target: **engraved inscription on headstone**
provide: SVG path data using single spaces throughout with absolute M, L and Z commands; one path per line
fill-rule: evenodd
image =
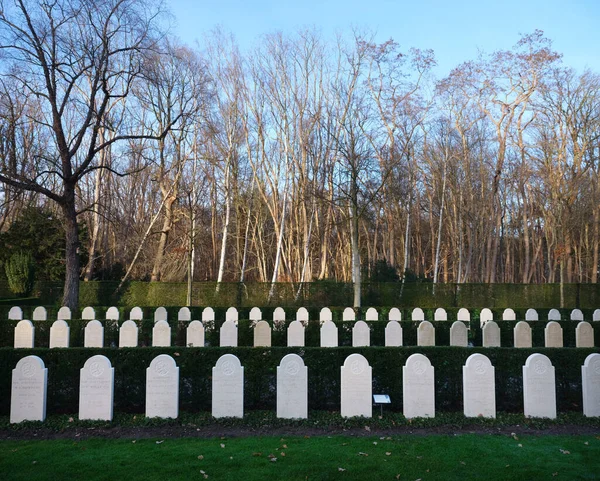
M 308 408 L 308 370 L 304 363 L 302 358 L 296 354 L 288 354 L 282 358 L 280 364 L 277 368 L 277 418 L 303 419 L 307 418 Z
M 47 377 L 48 372 L 41 358 L 34 356 L 28 356 L 19 360 L 12 372 L 11 396 L 10 411 L 10 423 L 19 423 L 23 421 L 44 421 L 46 416 Z
M 366 358 L 359 354 L 352 354 L 346 358 L 341 370 L 341 417 L 348 417 L 361 416 L 372 418 L 372 370 Z
M 178 418 L 179 391 L 179 367 L 177 367 L 174 359 L 170 355 L 162 354 L 153 359 L 149 367 L 146 371 L 146 417 L 151 418 L 155 417 L 162 418 Z
M 481 417 L 496 418 L 495 386 L 495 370 L 490 361 L 486 356 L 477 353 L 469 356 L 463 369 L 463 383 L 464 415 L 467 417 Z
M 111 421 L 113 417 L 114 383 L 114 371 L 108 358 L 102 355 L 96 355 L 91 357 L 85 362 L 84 366 L 80 371 L 80 375 L 79 420 L 102 420 Z
M 244 407 L 244 394 L 243 390 L 244 378 L 244 370 L 238 358 L 231 354 L 225 354 L 218 359 L 216 364 L 212 371 L 212 414 L 214 418 L 229 417 L 243 417 Z

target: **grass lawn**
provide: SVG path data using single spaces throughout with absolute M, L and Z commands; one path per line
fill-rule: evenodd
M 535 436 L 461 435 L 403 436 L 388 437 L 353 437 L 349 436 L 216 438 L 210 439 L 108 439 L 33 441 L 3 441 L 0 445 L 0 477 L 3 481 L 16 480 L 97 480 L 152 481 L 211 479 L 216 480 L 409 480 L 416 481 L 465 479 L 500 480 L 557 480 L 600 479 L 600 436 Z

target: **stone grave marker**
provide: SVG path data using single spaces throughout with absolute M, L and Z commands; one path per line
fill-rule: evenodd
M 547 356 L 537 353 L 529 356 L 523 368 L 523 380 L 524 414 L 527 417 L 556 418 L 556 400 L 555 377 L 555 370 Z
M 583 312 L 579 309 L 574 309 L 571 311 L 570 318 L 571 320 L 576 321 L 584 321 L 584 319 Z
M 551 321 L 546 324 L 545 331 L 545 347 L 551 348 L 550 347 L 554 348 L 563 347 L 563 332 L 562 328 L 558 322 L 554 321 Z
M 368 321 L 377 321 L 378 319 L 378 313 L 376 309 L 372 307 L 371 307 L 366 310 L 365 320 Z
M 300 307 L 297 311 L 296 316 L 296 320 L 303 322 L 308 322 L 309 320 L 309 314 L 308 310 L 304 307 Z
M 207 307 L 203 309 L 202 316 L 202 322 L 214 322 L 215 318 L 215 316 L 214 309 L 211 307 Z
M 285 311 L 284 309 L 280 307 L 276 307 L 273 312 L 273 321 L 276 322 L 286 321 L 286 316 Z
M 104 348 L 104 328 L 101 322 L 97 320 L 92 320 L 87 323 L 85 328 L 84 335 L 84 347 L 89 348 Z
M 57 316 L 57 320 L 71 320 L 71 311 L 69 307 L 65 306 L 62 306 L 58 311 Z
M 121 326 L 119 330 L 119 347 L 138 347 L 138 327 L 134 320 L 126 320 Z
M 493 321 L 488 321 L 483 327 L 482 333 L 483 341 L 483 347 L 501 347 L 501 336 L 500 329 L 497 323 Z
M 480 315 L 480 326 L 483 326 L 486 322 L 494 320 L 493 319 L 493 315 L 492 311 L 488 308 L 485 308 L 481 310 Z
M 587 356 L 582 367 L 582 380 L 583 402 L 583 414 L 587 417 L 600 417 L 600 354 L 594 353 Z
M 420 307 L 419 309 L 418 307 L 413 309 L 411 317 L 412 321 L 424 321 L 424 312 Z
M 166 308 L 162 306 L 160 306 L 155 310 L 154 315 L 154 319 L 155 323 L 161 321 L 167 321 L 168 319 L 168 314 Z
M 114 387 L 114 370 L 109 359 L 102 355 L 96 355 L 91 357 L 85 362 L 84 366 L 80 371 L 79 408 L 79 420 L 99 420 L 112 421 L 113 415 Z
M 463 368 L 463 399 L 464 413 L 465 417 L 475 417 L 496 418 L 495 384 L 495 370 L 490 361 L 485 355 L 476 353 L 469 356 Z
M 225 354 L 218 359 L 216 364 L 212 371 L 212 414 L 214 418 L 229 417 L 235 417 L 242 418 L 244 410 L 244 393 L 243 389 L 244 381 L 244 369 L 236 356 L 231 354 Z
M 429 360 L 426 356 L 417 353 L 409 356 L 403 369 L 403 413 L 406 418 L 425 417 L 435 417 L 434 369 Z
M 234 307 L 229 307 L 226 312 L 225 320 L 228 321 L 232 321 L 237 325 L 239 319 L 239 315 L 238 310 Z
M 593 313 L 593 321 L 600 321 L 600 309 L 596 309 Z
M 106 320 L 114 320 L 118 321 L 120 316 L 120 314 L 118 308 L 114 306 L 112 306 L 107 309 L 106 314 L 105 316 Z
M 531 328 L 527 322 L 523 321 L 519 321 L 514 328 L 514 348 L 532 348 L 532 333 Z
M 134 321 L 139 320 L 143 320 L 143 312 L 141 308 L 136 306 L 131 309 L 129 319 Z
M 301 321 L 296 320 L 291 322 L 288 327 L 287 332 L 287 347 L 305 347 L 305 329 Z
M 36 356 L 26 356 L 17 362 L 16 367 L 12 371 L 11 395 L 10 410 L 10 423 L 19 423 L 23 421 L 44 421 L 46 416 L 47 382 L 48 371 L 42 359 Z
M 46 321 L 47 319 L 47 311 L 45 307 L 41 306 L 37 306 L 34 310 L 33 312 L 33 316 L 32 316 L 34 321 Z
M 418 327 L 417 334 L 417 346 L 435 346 L 435 329 L 432 324 L 428 321 L 421 321 Z
M 338 329 L 336 325 L 331 321 L 325 321 L 322 325 L 320 329 L 320 347 L 338 347 Z
M 368 325 L 363 321 L 357 321 L 354 325 L 352 331 L 352 343 L 353 347 L 359 347 L 370 346 L 370 330 Z
M 33 348 L 34 346 L 35 332 L 34 327 L 32 322 L 28 320 L 21 320 L 16 324 L 14 331 L 14 348 Z
M 8 315 L 8 319 L 11 320 L 22 320 L 23 318 L 23 313 L 22 309 L 18 306 L 14 306 L 10 308 Z
M 179 367 L 177 367 L 174 359 L 170 356 L 162 353 L 153 359 L 146 371 L 146 404 L 145 415 L 149 418 L 178 418 L 179 391 Z
M 94 308 L 90 306 L 86 306 L 82 311 L 81 318 L 83 320 L 92 320 L 96 319 L 96 314 Z
M 534 309 L 531 308 L 526 311 L 525 320 L 528 321 L 538 321 L 539 319 L 539 317 L 537 311 Z
M 205 343 L 205 332 L 203 324 L 199 320 L 195 320 L 190 322 L 186 330 L 186 346 L 191 347 L 204 347 Z
M 463 321 L 455 321 L 452 325 L 450 329 L 450 346 L 468 347 L 468 331 L 466 326 Z
M 403 333 L 402 328 L 399 322 L 391 320 L 387 324 L 385 330 L 385 346 L 398 347 L 403 345 Z
M 351 354 L 346 359 L 341 369 L 341 417 L 354 417 L 356 416 L 372 417 L 372 370 L 366 358 L 359 354 Z
M 152 347 L 167 347 L 171 346 L 171 328 L 167 321 L 163 320 L 159 320 L 155 322 L 152 331 Z
M 291 419 L 306 419 L 308 411 L 308 370 L 304 363 L 302 358 L 296 354 L 288 354 L 282 358 L 277 370 L 277 417 Z
M 262 313 L 261 309 L 257 307 L 254 307 L 250 310 L 249 315 L 249 320 L 252 321 L 257 322 L 261 320 L 262 320 Z
M 391 308 L 388 314 L 388 320 L 391 321 L 401 321 L 401 312 L 398 308 L 394 307 L 395 308 Z
M 321 323 L 325 322 L 326 321 L 332 321 L 332 312 L 330 308 L 326 307 L 325 307 L 320 310 L 320 316 L 319 318 Z
M 437 321 L 447 321 L 448 319 L 446 310 L 442 308 L 437 308 L 434 313 L 434 320 Z
M 342 317 L 343 321 L 355 321 L 356 319 L 356 314 L 354 309 L 349 307 L 348 307 L 344 309 Z
M 580 321 L 576 328 L 576 347 L 587 348 L 594 348 L 594 331 L 592 325 L 589 323 L 584 321 Z
M 465 321 L 469 322 L 470 320 L 470 312 L 465 308 L 460 308 L 457 314 L 457 320 L 460 321 Z
M 556 309 L 551 309 L 548 314 L 548 320 L 553 321 L 559 321 L 561 320 L 561 316 L 560 312 Z
M 70 333 L 70 329 L 66 321 L 62 320 L 56 320 L 52 325 L 50 329 L 49 348 L 69 348 Z
M 515 321 L 516 319 L 516 314 L 514 310 L 510 308 L 504 309 L 502 319 L 506 321 Z
M 186 306 L 179 308 L 178 315 L 178 321 L 188 322 L 191 321 L 191 310 Z
M 220 347 L 237 347 L 238 341 L 238 328 L 234 320 L 228 320 L 221 326 L 220 333 Z
M 254 347 L 271 347 L 271 327 L 267 321 L 259 321 L 254 328 Z

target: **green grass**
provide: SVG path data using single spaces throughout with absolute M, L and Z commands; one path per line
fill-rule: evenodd
M 0 446 L 0 471 L 2 480 L 28 480 L 64 479 L 148 481 L 211 479 L 218 480 L 395 480 L 451 480 L 455 479 L 514 480 L 550 479 L 555 480 L 598 479 L 600 475 L 600 436 L 526 436 L 515 438 L 508 436 L 484 435 L 436 436 L 353 437 L 349 436 L 223 438 L 210 439 L 109 439 L 35 441 L 4 441 Z

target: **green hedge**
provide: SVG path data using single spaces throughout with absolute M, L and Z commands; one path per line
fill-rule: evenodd
M 283 356 L 289 353 L 296 353 L 303 357 L 309 373 L 308 394 L 309 409 L 316 409 L 337 411 L 340 407 L 340 368 L 348 355 L 358 352 L 367 358 L 373 370 L 373 393 L 388 393 L 392 401 L 391 410 L 402 410 L 402 368 L 411 354 L 422 353 L 428 357 L 435 369 L 435 401 L 437 410 L 462 412 L 462 368 L 468 356 L 474 353 L 482 353 L 489 357 L 495 367 L 497 410 L 507 412 L 523 412 L 522 368 L 528 356 L 535 352 L 546 354 L 555 365 L 558 411 L 582 411 L 581 367 L 586 357 L 598 349 L 531 349 L 428 347 L 383 348 L 379 347 L 361 348 L 342 347 L 336 348 L 215 348 L 174 348 L 86 349 L 82 348 L 17 350 L 10 348 L 0 348 L 0 393 L 0 415 L 9 413 L 11 372 L 18 360 L 27 355 L 37 355 L 43 359 L 48 370 L 48 390 L 47 407 L 48 413 L 74 413 L 78 412 L 79 380 L 80 370 L 91 355 L 100 354 L 107 356 L 115 369 L 115 411 L 143 413 L 145 402 L 145 371 L 154 357 L 164 353 L 173 356 L 180 369 L 180 408 L 192 412 L 209 411 L 211 407 L 211 382 L 212 368 L 220 356 L 226 353 L 235 353 L 244 367 L 244 399 L 246 410 L 264 409 L 273 411 L 276 406 L 276 369 Z

